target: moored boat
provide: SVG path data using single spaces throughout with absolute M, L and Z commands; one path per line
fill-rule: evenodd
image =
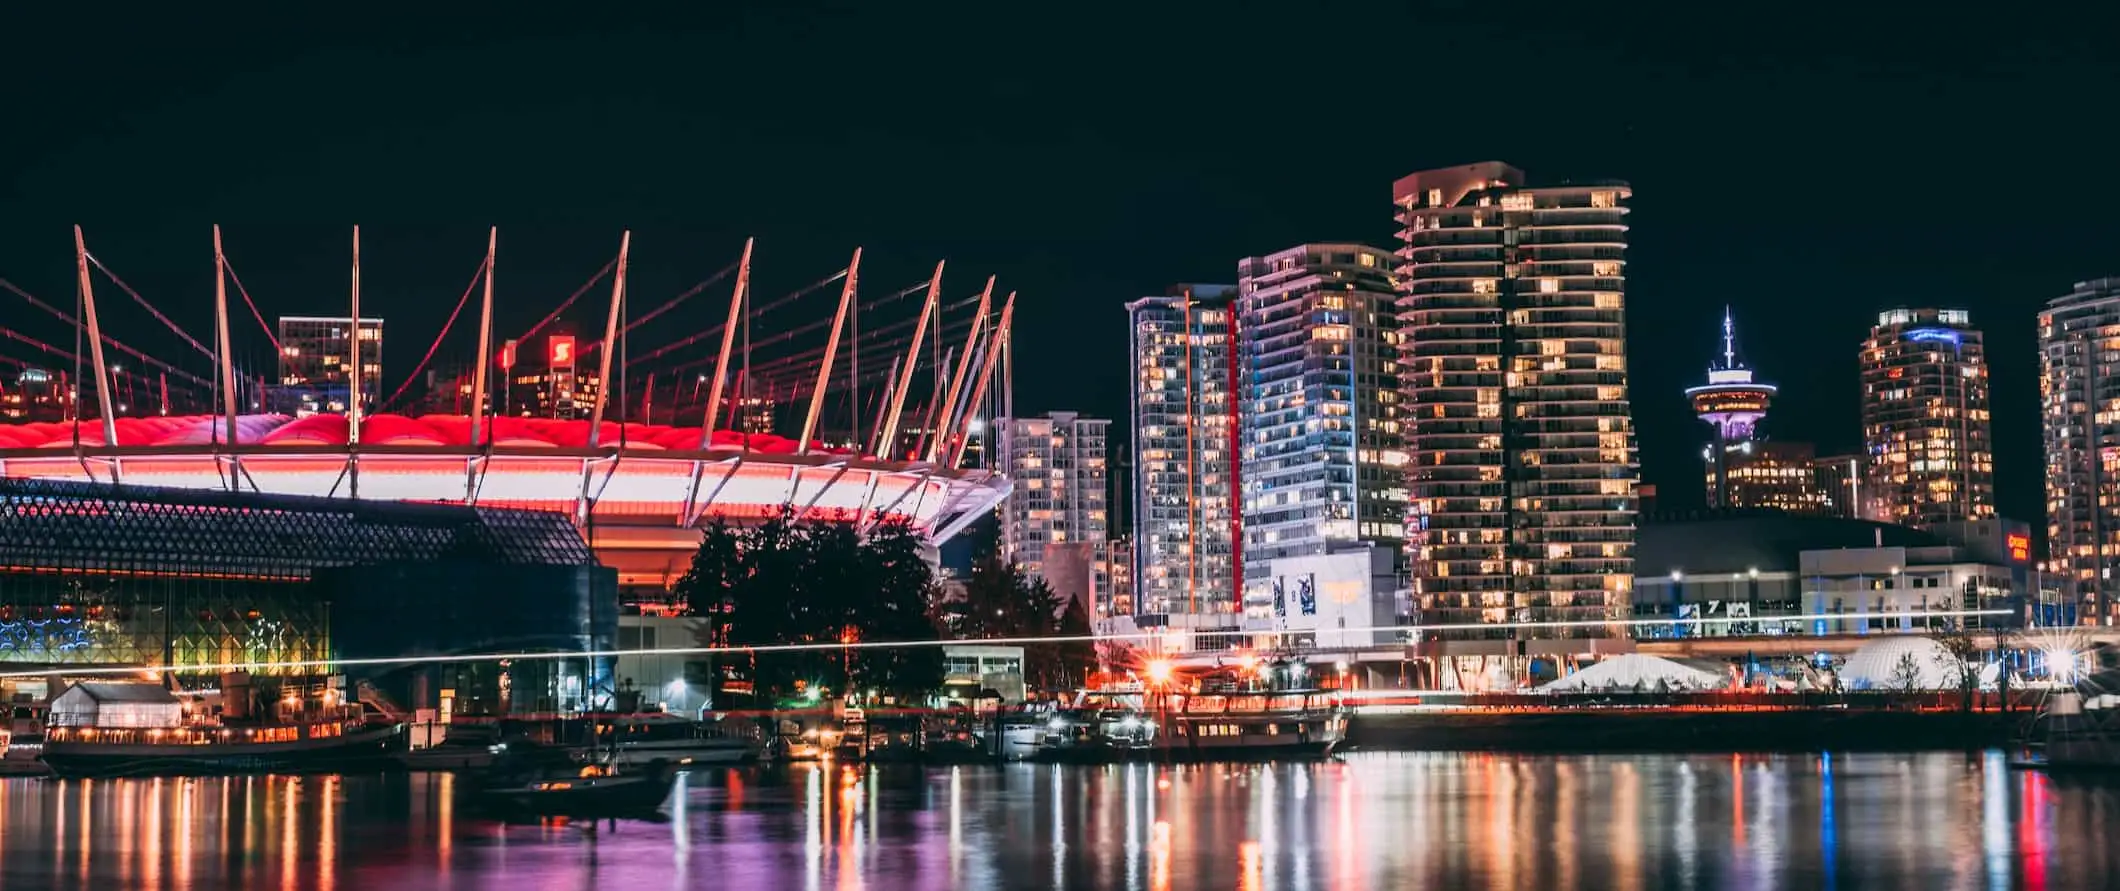
M 668 714 L 624 715 L 613 720 L 616 763 L 634 767 L 660 761 L 682 767 L 747 763 L 758 760 L 763 748 L 763 735 L 759 728 L 736 721 L 696 721 Z
M 471 804 L 502 816 L 645 817 L 659 812 L 675 783 L 676 767 L 658 758 L 639 767 L 614 764 L 605 752 L 602 758 L 568 749 L 517 741 L 501 745 L 499 756 L 491 765 L 470 775 L 460 788 Z
M 275 717 L 227 719 L 198 713 L 159 684 L 131 682 L 81 682 L 54 698 L 39 758 L 59 776 L 205 775 L 235 773 L 344 771 L 393 766 L 393 751 L 401 745 L 401 726 L 365 723 L 357 706 L 335 705 L 329 696 L 323 704 L 295 700 Z

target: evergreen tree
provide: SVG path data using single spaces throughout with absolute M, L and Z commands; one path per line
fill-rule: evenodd
M 934 588 L 932 572 L 921 556 L 919 536 L 902 525 L 884 525 L 865 541 L 849 524 L 798 522 L 788 511 L 737 532 L 718 524 L 709 527 L 691 567 L 677 585 L 695 615 L 708 616 L 709 638 L 732 647 L 932 640 L 938 635 L 925 614 Z M 819 686 L 841 692 L 874 689 L 914 700 L 939 688 L 944 660 L 936 648 L 853 649 L 828 646 L 813 650 L 761 652 L 732 658 L 753 681 L 756 698 L 762 703 L 775 702 Z

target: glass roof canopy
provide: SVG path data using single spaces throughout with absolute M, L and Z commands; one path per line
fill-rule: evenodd
M 592 552 L 567 516 L 548 512 L 436 504 L 398 503 L 0 478 L 0 572 L 77 571 L 307 580 L 316 569 L 351 565 L 469 561 L 515 565 L 596 565 Z

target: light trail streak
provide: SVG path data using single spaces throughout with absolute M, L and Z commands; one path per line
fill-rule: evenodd
M 1177 636 L 1169 632 L 1139 632 L 1122 634 L 1029 636 L 955 640 L 871 641 L 729 646 L 522 652 L 223 663 L 175 666 L 58 666 L 41 670 L 0 672 L 0 678 L 32 678 L 53 675 L 115 675 L 154 671 L 210 672 L 239 670 L 447 664 L 510 660 L 534 661 L 629 656 L 671 656 L 810 652 L 955 646 L 1014 645 L 1090 642 L 1165 642 Z M 1604 626 L 1664 626 L 1824 620 L 1863 621 L 1872 618 L 1907 618 L 1915 613 L 1821 613 L 1770 617 L 1723 617 L 1672 619 L 1586 620 L 1500 623 L 1409 624 L 1327 629 L 1339 633 L 1447 632 L 1512 628 L 1566 628 Z M 1922 612 L 1922 617 L 1949 618 L 2012 615 L 2007 609 Z M 1292 631 L 1232 631 L 1213 634 L 1252 639 L 1301 633 Z M 1794 641 L 1800 636 L 1784 635 Z

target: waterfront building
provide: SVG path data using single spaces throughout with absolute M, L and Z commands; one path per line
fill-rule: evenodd
M 1013 489 L 1003 505 L 1002 540 L 1004 558 L 1021 565 L 1028 574 L 1044 579 L 1055 592 L 1082 601 L 1087 611 L 1109 584 L 1100 557 L 1107 535 L 1107 442 L 1110 420 L 1084 418 L 1073 412 L 1053 412 L 1044 417 L 1000 419 L 999 453 Z
M 1402 412 L 1408 431 L 1413 595 L 1421 623 L 1614 620 L 1625 614 L 1632 579 L 1638 471 L 1628 392 L 1624 316 L 1627 184 L 1607 181 L 1533 186 L 1520 170 L 1496 161 L 1414 173 L 1395 182 L 1393 197 L 1398 210 Z M 1531 632 L 1451 632 L 1437 649 L 1466 658 L 1584 650 L 1578 643 L 1518 637 L 1613 637 L 1620 629 L 1592 624 Z
M 1406 456 L 1399 415 L 1398 338 L 1390 253 L 1360 244 L 1307 244 L 1239 262 L 1237 313 L 1242 382 L 1241 483 L 1244 573 L 1250 598 L 1259 597 L 1275 560 L 1320 555 L 1361 542 L 1377 543 L 1385 554 L 1399 553 L 1404 542 Z
M 1995 516 L 1989 388 L 1982 338 L 1964 310 L 1901 309 L 1883 312 L 1861 350 L 1862 418 L 1866 454 L 1864 490 L 1874 504 L 1873 519 L 1917 527 Z
M 278 384 L 267 392 L 272 409 L 295 416 L 317 413 L 344 414 L 350 405 L 351 382 L 357 377 L 363 406 L 372 409 L 383 394 L 381 390 L 383 319 L 364 317 L 359 322 L 360 370 L 352 368 L 355 326 L 351 317 L 282 316 L 278 318 L 279 368 Z
M 1641 525 L 1631 615 L 1641 621 L 1632 631 L 1638 639 L 1772 635 L 1806 636 L 1878 633 L 1931 633 L 1951 627 L 2008 628 L 2024 624 L 2024 606 L 2034 593 L 2026 524 L 1993 518 L 1920 530 L 1905 526 L 1829 516 L 1804 516 L 1764 510 L 1732 510 L 1685 517 L 1652 517 Z M 1944 614 L 1966 610 L 2001 610 L 2001 615 L 1957 616 Z M 2028 547 L 2012 551 L 2012 540 Z
M 254 664 L 257 674 L 302 674 L 311 669 L 277 667 L 273 663 L 506 649 L 602 650 L 610 647 L 616 611 L 616 574 L 598 564 L 566 516 L 534 511 L 0 479 L 0 664 L 54 667 L 121 665 L 165 669 L 188 683 L 210 681 L 227 664 Z M 437 707 L 440 690 L 452 690 L 456 713 L 499 713 L 581 707 L 608 678 L 584 674 L 582 660 L 526 660 L 505 666 L 462 664 L 373 673 L 386 691 L 383 708 Z M 360 680 L 366 669 L 348 669 L 351 680 Z
M 1187 284 L 1129 303 L 1132 452 L 1134 459 L 1133 524 L 1135 612 L 1174 626 L 1235 630 L 1242 596 L 1242 543 L 1236 481 L 1241 475 L 1236 391 L 1240 374 L 1234 285 Z
M 2042 363 L 2040 380 L 2046 465 L 2045 483 L 2049 581 L 2061 594 L 2067 624 L 2109 625 L 2115 623 L 2113 567 L 2120 564 L 2120 479 L 2120 367 L 2120 277 L 2077 282 L 2070 293 L 2050 301 L 2038 317 Z

